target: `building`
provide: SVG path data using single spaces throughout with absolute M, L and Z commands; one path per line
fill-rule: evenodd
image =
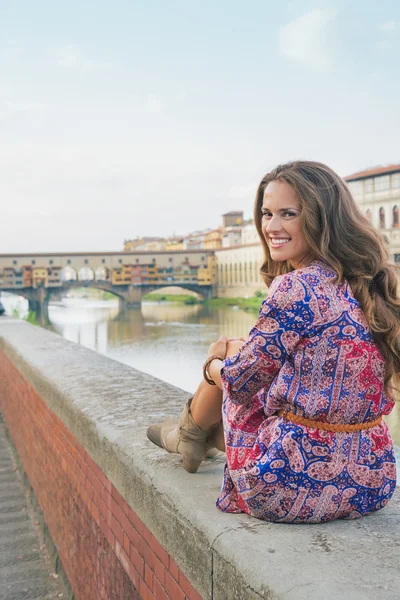
M 371 221 L 373 225 L 381 231 L 388 243 L 388 248 L 391 260 L 400 263 L 400 164 L 383 167 L 378 167 L 355 173 L 344 178 L 355 200 L 363 212 Z
M 255 244 L 259 243 L 260 239 L 255 225 L 253 220 L 249 220 L 251 221 L 245 223 L 242 228 L 241 235 L 241 241 L 242 245 Z
M 205 247 L 205 241 L 206 237 L 210 230 L 204 231 L 197 231 L 190 234 L 184 238 L 183 242 L 185 250 L 203 250 Z
M 217 297 L 250 297 L 260 290 L 266 290 L 265 284 L 260 274 L 260 269 L 263 259 L 263 251 L 260 242 L 244 246 L 228 247 L 215 251 L 217 274 Z
M 231 211 L 222 215 L 223 223 L 223 229 L 234 226 L 241 226 L 243 223 L 243 211 Z
M 147 237 L 139 238 L 139 237 L 133 240 L 124 240 L 124 252 L 139 251 L 161 251 L 165 249 L 166 241 L 165 239 L 158 237 Z
M 167 238 L 164 249 L 167 251 L 173 251 L 184 250 L 185 248 L 184 243 L 184 239 L 181 235 L 180 237 L 174 236 L 175 237 Z
M 218 249 L 222 247 L 222 229 L 218 228 L 207 233 L 204 239 L 204 249 L 211 250 L 213 250 Z
M 44 287 L 48 287 L 48 271 L 47 267 L 34 267 L 32 270 L 32 284 L 33 288 L 36 288 L 42 286 Z

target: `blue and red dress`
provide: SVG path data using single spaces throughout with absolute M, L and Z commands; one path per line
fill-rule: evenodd
M 259 318 L 248 339 L 237 355 L 224 361 L 221 373 L 224 394 L 223 415 L 227 460 L 222 489 L 217 502 L 218 509 L 227 512 L 244 512 L 261 519 L 280 522 L 313 523 L 342 518 L 353 519 L 372 513 L 384 507 L 394 493 L 396 482 L 396 469 L 393 445 L 387 425 L 383 420 L 372 428 L 354 432 L 335 432 L 298 424 L 276 415 L 278 410 L 286 410 L 306 418 L 336 424 L 367 423 L 391 412 L 394 403 L 384 392 L 385 363 L 368 326 L 364 315 L 347 282 L 335 284 L 335 272 L 324 263 L 314 262 L 309 266 L 275 278 L 261 307 Z

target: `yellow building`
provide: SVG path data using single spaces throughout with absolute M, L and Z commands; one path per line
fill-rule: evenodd
M 111 280 L 113 285 L 128 285 L 132 283 L 133 275 L 133 265 L 123 265 L 120 267 L 112 269 L 112 278 Z
M 217 283 L 217 279 L 216 260 L 215 256 L 207 256 L 207 267 L 203 267 L 198 269 L 198 275 L 197 273 L 198 281 L 198 285 L 213 285 Z
M 184 242 L 183 238 L 179 238 L 175 237 L 174 238 L 170 238 L 166 240 L 165 246 L 165 250 L 168 251 L 173 251 L 184 250 Z
M 214 249 L 218 249 L 222 247 L 222 233 L 221 229 L 217 229 L 210 232 L 205 236 L 204 243 L 204 249 L 212 250 Z
M 41 286 L 48 287 L 48 269 L 45 267 L 34 267 L 32 270 L 32 288 L 36 288 Z

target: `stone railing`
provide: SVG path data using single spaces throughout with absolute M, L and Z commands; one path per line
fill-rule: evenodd
M 0 409 L 76 599 L 85 600 L 128 598 L 171 600 L 233 600 L 278 599 L 287 600 L 394 599 L 399 597 L 400 498 L 399 493 L 381 513 L 352 522 L 339 521 L 321 525 L 287 525 L 267 523 L 242 515 L 229 515 L 218 512 L 215 505 L 222 478 L 223 457 L 205 462 L 196 475 L 190 475 L 181 468 L 179 458 L 161 451 L 148 442 L 144 432 L 148 424 L 179 413 L 187 394 L 181 390 L 63 339 L 52 333 L 26 323 L 2 318 L 0 322 Z

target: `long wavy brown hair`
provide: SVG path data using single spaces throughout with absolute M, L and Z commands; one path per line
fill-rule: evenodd
M 380 234 L 358 208 L 347 185 L 332 169 L 321 163 L 309 161 L 295 161 L 278 166 L 263 178 L 257 190 L 254 215 L 256 225 L 264 251 L 264 261 L 261 268 L 261 273 L 267 285 L 278 275 L 294 270 L 288 261 L 276 262 L 272 260 L 261 226 L 262 218 L 261 210 L 265 187 L 272 181 L 278 180 L 286 182 L 294 188 L 300 202 L 303 231 L 313 259 L 322 259 L 336 271 L 338 283 L 347 280 L 364 313 L 372 333 L 386 362 L 385 384 L 386 390 L 390 393 L 399 388 L 400 378 L 400 300 L 398 294 L 398 281 L 397 268 L 389 263 L 388 256 L 384 241 Z

